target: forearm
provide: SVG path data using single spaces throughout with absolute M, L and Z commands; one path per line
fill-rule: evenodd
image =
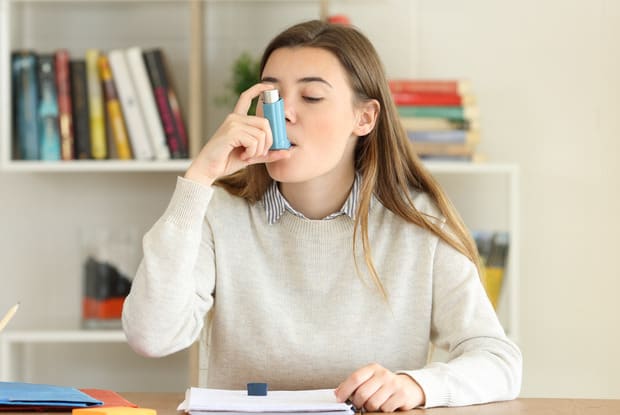
M 213 267 L 208 267 L 210 247 L 203 240 L 203 228 L 205 211 L 212 193 L 210 189 L 180 179 L 175 192 L 165 213 L 144 237 L 143 242 L 144 255 L 132 285 L 131 293 L 126 299 L 123 311 L 123 326 L 130 345 L 139 353 L 148 356 L 163 356 L 187 347 L 197 338 L 202 327 L 204 315 L 212 305 L 211 294 L 214 282 Z

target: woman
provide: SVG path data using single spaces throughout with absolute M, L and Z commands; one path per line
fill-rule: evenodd
M 364 35 L 350 27 L 311 21 L 287 29 L 268 44 L 261 63 L 261 83 L 248 89 L 178 182 L 167 211 L 144 237 L 144 257 L 124 307 L 123 322 L 130 345 L 146 356 L 162 356 L 190 346 L 198 337 L 208 311 L 211 315 L 208 385 L 215 388 L 243 389 L 248 381 L 267 381 L 271 390 L 333 388 L 338 401 L 350 399 L 357 408 L 389 412 L 423 406 L 456 406 L 514 398 L 519 393 L 521 378 L 521 353 L 505 335 L 479 281 L 476 249 L 462 222 L 445 195 L 414 154 L 401 127 L 377 53 Z M 276 87 L 285 101 L 286 131 L 292 146 L 290 150 L 268 151 L 273 139 L 267 120 L 259 116 L 245 115 L 253 98 Z M 449 362 L 427 364 L 429 341 L 449 351 Z

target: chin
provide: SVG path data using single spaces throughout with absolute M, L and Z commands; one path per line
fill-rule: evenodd
M 303 168 L 300 168 L 299 164 L 291 163 L 289 158 L 284 160 L 281 160 L 271 163 L 266 164 L 266 168 L 268 173 L 273 180 L 280 182 L 291 183 L 304 181 L 308 179 L 308 175 Z

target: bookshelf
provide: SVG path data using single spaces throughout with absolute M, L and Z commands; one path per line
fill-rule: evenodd
M 13 160 L 12 119 L 11 50 L 32 50 L 36 52 L 51 52 L 60 48 L 67 48 L 72 58 L 83 57 L 86 49 L 94 47 L 106 52 L 115 49 L 124 49 L 137 45 L 144 49 L 161 48 L 165 51 L 175 89 L 179 98 L 189 137 L 189 145 L 192 152 L 197 152 L 202 144 L 203 131 L 202 84 L 204 73 L 202 58 L 202 32 L 203 0 L 132 0 L 125 2 L 110 0 L 95 2 L 84 0 L 0 0 L 0 170 L 16 172 L 93 171 L 165 171 L 176 170 L 188 160 L 152 161 L 127 160 L 123 165 L 114 160 L 89 161 L 79 160 L 55 162 Z M 153 20 L 153 25 L 134 25 L 146 9 Z M 54 21 L 64 26 L 52 31 Z M 109 25 L 112 21 L 116 24 L 113 30 Z
M 66 46 L 76 56 L 92 45 L 105 50 L 137 44 L 146 47 L 159 47 L 172 52 L 169 57 L 177 88 L 191 138 L 196 144 L 203 135 L 206 113 L 212 110 L 200 90 L 209 74 L 205 72 L 207 59 L 205 7 L 217 3 L 227 4 L 274 3 L 281 8 L 297 5 L 307 10 L 321 8 L 321 14 L 326 14 L 327 2 L 323 0 L 157 0 L 0 0 L 0 167 L 1 173 L 13 173 L 10 179 L 52 189 L 56 192 L 67 192 L 67 186 L 89 202 L 91 206 L 100 205 L 98 213 L 110 222 L 104 198 L 96 194 L 96 186 L 107 185 L 117 203 L 124 197 L 144 198 L 147 190 L 154 203 L 160 201 L 160 189 L 167 189 L 163 183 L 151 184 L 151 178 L 170 180 L 189 166 L 189 160 L 153 161 L 85 160 L 54 162 L 12 160 L 10 51 L 19 47 L 47 51 Z M 514 165 L 490 163 L 476 164 L 433 162 L 426 165 L 444 186 L 472 229 L 489 227 L 511 232 L 511 246 L 506 281 L 498 313 L 510 337 L 518 341 L 518 228 L 518 169 Z M 39 346 L 54 345 L 73 346 L 86 344 L 106 355 L 108 345 L 124 345 L 124 335 L 118 331 L 96 332 L 67 329 L 67 324 L 62 324 L 63 330 L 38 330 L 36 324 L 28 324 L 33 330 L 4 333 L 0 340 L 2 368 L 9 361 L 14 364 L 20 355 L 43 353 Z M 52 214 L 70 223 L 68 216 L 95 221 L 82 213 L 72 214 L 52 205 Z M 111 33 L 100 27 L 94 27 L 94 15 L 109 23 L 125 16 L 115 25 L 118 29 Z M 132 21 L 139 20 L 146 9 L 157 25 L 131 25 Z M 127 221 L 150 221 L 140 218 L 144 213 L 133 207 L 129 209 Z M 55 19 L 68 25 L 60 31 L 48 22 Z M 127 360 L 135 359 L 133 353 L 128 348 L 122 352 Z M 375 2 L 366 1 L 365 7 L 375 6 Z M 111 5 L 115 12 L 109 13 L 105 5 Z M 17 367 L 12 373 L 4 376 L 17 376 Z M 119 190 L 116 183 L 127 182 Z M 80 276 L 69 276 L 78 282 Z M 77 262 L 73 257 L 68 262 Z M 130 192 L 135 188 L 135 196 Z

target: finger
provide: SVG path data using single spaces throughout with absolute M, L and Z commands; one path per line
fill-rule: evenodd
M 355 391 L 358 387 L 372 377 L 374 371 L 371 366 L 366 366 L 352 373 L 346 380 L 341 383 L 335 391 L 336 397 L 339 402 L 343 402 L 347 400 Z
M 413 409 L 413 407 L 408 407 L 402 396 L 398 394 L 393 394 L 387 398 L 379 407 L 372 410 L 375 411 L 390 412 L 394 412 L 400 409 L 407 410 Z
M 262 155 L 246 160 L 247 164 L 271 163 L 277 161 L 290 158 L 291 154 L 288 150 L 279 150 L 277 151 L 269 151 L 266 156 Z
M 368 409 L 366 405 L 377 391 L 381 388 L 382 384 L 376 377 L 372 377 L 359 386 L 351 396 L 350 400 L 356 408 L 364 408 Z
M 388 387 L 388 386 L 384 384 L 376 390 L 366 401 L 362 406 L 368 411 L 373 412 L 382 411 L 383 407 L 386 403 L 393 395 L 393 389 Z M 391 410 L 386 412 L 392 412 Z
M 234 108 L 233 112 L 240 115 L 246 115 L 251 105 L 252 100 L 256 97 L 260 95 L 263 91 L 274 89 L 273 85 L 262 83 L 258 83 L 241 93 L 239 98 Z
M 264 132 L 264 140 L 262 140 L 261 145 L 258 150 L 258 154 L 267 155 L 271 146 L 273 141 L 271 128 L 270 127 L 269 122 L 266 118 L 258 117 L 250 117 L 252 118 L 251 122 L 254 127 L 259 129 Z
M 260 144 L 257 149 L 257 154 L 262 155 L 266 155 L 273 142 L 272 134 L 269 122 L 266 118 L 254 116 L 240 116 L 237 114 L 232 114 L 230 121 L 230 130 L 241 129 L 261 139 Z

